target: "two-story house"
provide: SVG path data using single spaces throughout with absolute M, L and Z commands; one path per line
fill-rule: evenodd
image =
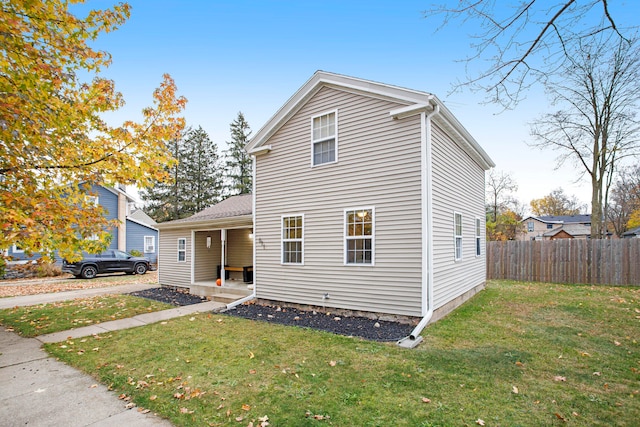
M 229 216 L 216 219 L 227 227 L 242 227 L 253 239 L 254 297 L 260 300 L 322 307 L 364 313 L 369 312 L 414 317 L 419 321 L 412 338 L 430 321 L 441 317 L 483 288 L 485 283 L 484 173 L 495 164 L 471 135 L 435 95 L 428 93 L 326 72 L 318 71 L 296 92 L 252 138 L 246 149 L 254 158 L 254 188 L 250 222 L 233 224 Z M 164 259 L 165 232 L 161 225 L 160 281 L 179 262 L 191 265 L 191 279 L 198 277 L 197 259 L 206 249 L 204 244 L 208 231 L 198 240 L 198 221 L 192 221 L 192 228 L 173 223 L 168 245 L 174 248 Z M 224 243 L 229 236 L 226 230 L 217 234 Z
M 524 225 L 516 236 L 517 240 L 549 240 L 573 238 L 582 239 L 588 239 L 591 233 L 591 215 L 585 214 L 583 215 L 542 216 L 530 216 L 520 221 Z
M 116 219 L 120 222 L 117 227 L 111 230 L 112 238 L 109 249 L 117 249 L 125 251 L 138 250 L 153 263 L 157 263 L 157 251 L 158 231 L 153 220 L 141 211 L 133 208 L 134 198 L 127 193 L 125 187 L 121 186 L 115 187 L 109 187 L 98 185 L 93 185 L 87 190 L 87 194 L 92 194 L 95 199 L 95 203 L 105 208 L 107 219 Z M 13 245 L 5 253 L 10 259 L 18 261 L 34 260 L 39 258 L 40 254 L 27 255 L 20 248 Z

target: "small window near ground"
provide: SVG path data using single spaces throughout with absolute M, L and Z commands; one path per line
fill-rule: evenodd
M 297 215 L 293 216 L 283 216 L 281 225 L 282 231 L 282 247 L 281 264 L 303 264 L 303 222 L 303 215 Z
M 455 252 L 455 260 L 462 260 L 462 214 L 458 213 L 454 213 L 454 230 Z
M 374 240 L 375 236 L 374 225 L 374 208 L 366 208 L 362 209 L 345 210 L 345 264 L 350 265 L 374 265 Z
M 155 253 L 155 236 L 144 236 L 144 253 Z
M 178 240 L 178 244 L 177 261 L 180 262 L 186 262 L 186 238 L 181 238 L 179 239 Z
M 337 127 L 336 112 L 332 112 L 312 118 L 312 165 L 315 166 L 329 163 L 333 163 L 337 161 Z
M 482 252 L 481 251 L 481 219 L 476 217 L 475 243 L 476 241 L 476 256 L 481 256 Z

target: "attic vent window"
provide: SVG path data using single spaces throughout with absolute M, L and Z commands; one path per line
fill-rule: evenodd
M 315 166 L 330 163 L 335 163 L 337 160 L 337 112 L 332 112 L 317 116 L 312 118 L 312 165 Z

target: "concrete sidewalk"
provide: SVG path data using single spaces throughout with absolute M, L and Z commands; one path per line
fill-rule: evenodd
M 125 409 L 126 403 L 118 399 L 114 392 L 108 391 L 106 387 L 97 383 L 95 379 L 48 356 L 41 348 L 42 343 L 63 341 L 69 337 L 74 338 L 134 327 L 200 312 L 219 311 L 227 306 L 222 303 L 210 301 L 203 303 L 139 315 L 132 318 L 117 320 L 33 338 L 23 338 L 0 327 L 0 425 L 5 426 L 89 426 L 104 427 L 117 425 L 137 427 L 150 426 L 172 426 L 169 422 L 151 414 L 143 414 L 134 409 Z M 126 293 L 158 286 L 154 285 L 123 285 L 111 287 L 7 298 L 0 299 L 0 308 L 32 305 L 111 293 Z

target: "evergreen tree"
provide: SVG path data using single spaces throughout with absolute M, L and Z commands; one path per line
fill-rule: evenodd
M 166 171 L 172 176 L 169 181 L 159 182 L 153 187 L 141 193 L 142 199 L 147 202 L 146 209 L 148 214 L 157 222 L 161 222 L 185 218 L 214 204 L 220 200 L 222 184 L 222 171 L 219 167 L 219 158 L 217 145 L 212 142 L 206 132 L 200 127 L 194 130 L 190 128 L 183 133 L 181 138 L 170 142 L 166 147 L 178 162 Z
M 212 142 L 201 126 L 196 129 L 188 131 L 185 141 L 185 159 L 183 166 L 186 178 L 184 191 L 183 210 L 192 214 L 200 211 L 220 201 L 223 179 L 223 174 L 220 165 L 217 145 Z
M 251 131 L 249 125 L 243 116 L 242 112 L 238 112 L 237 118 L 230 124 L 231 140 L 228 144 L 230 146 L 226 152 L 226 163 L 228 184 L 228 190 L 231 195 L 252 193 L 252 160 L 250 155 L 246 152 L 244 148 L 248 141 Z
M 166 142 L 166 148 L 176 161 L 174 164 L 165 168 L 165 172 L 169 175 L 169 179 L 162 181 L 158 181 L 155 185 L 144 190 L 140 194 L 142 200 L 146 202 L 145 209 L 146 213 L 156 221 L 161 222 L 182 218 L 188 215 L 181 213 L 182 199 L 185 187 L 185 179 L 183 171 L 183 162 L 185 158 L 185 153 L 183 141 L 183 137 Z

